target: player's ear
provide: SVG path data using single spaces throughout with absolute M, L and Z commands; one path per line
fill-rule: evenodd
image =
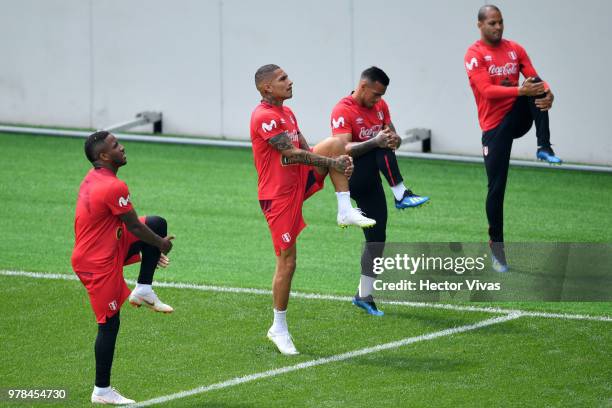
M 265 94 L 269 94 L 271 91 L 272 86 L 271 85 L 271 81 L 269 80 L 265 80 L 262 85 L 263 93 Z

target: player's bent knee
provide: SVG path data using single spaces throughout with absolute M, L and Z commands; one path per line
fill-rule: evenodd
M 167 236 L 167 221 L 163 217 L 157 216 L 147 216 L 145 220 L 145 224 L 158 235 L 162 237 Z
M 346 143 L 339 138 L 335 137 L 328 137 L 322 141 L 315 146 L 313 150 L 316 154 L 331 157 L 335 157 L 340 155 L 345 154 L 345 149 Z
M 346 143 L 341 139 L 337 137 L 329 137 L 330 142 L 330 146 L 334 156 L 344 155 L 346 151 L 346 147 L 347 143 Z

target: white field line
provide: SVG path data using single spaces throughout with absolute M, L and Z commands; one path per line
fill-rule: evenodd
M 130 405 L 132 407 L 145 407 L 195 395 L 226 388 L 249 382 L 255 381 L 260 379 L 273 377 L 308 368 L 346 360 L 361 356 L 398 348 L 407 345 L 419 342 L 433 340 L 442 337 L 466 332 L 516 319 L 521 317 L 521 313 L 511 313 L 504 316 L 484 320 L 473 324 L 451 328 L 419 336 L 406 338 L 396 341 L 377 345 L 327 357 L 307 361 L 297 364 L 267 371 L 234 378 L 221 382 L 159 397 Z
M 601 321 L 612 322 L 612 317 L 606 316 L 595 316 L 579 314 L 551 313 L 519 310 L 488 307 L 481 307 L 418 302 L 382 301 L 378 303 L 393 305 L 422 308 L 439 309 L 458 311 L 497 313 L 501 314 L 520 313 L 524 316 L 532 317 L 553 318 L 572 320 L 578 320 Z M 153 284 L 157 287 L 173 288 L 228 293 L 240 293 L 271 296 L 272 292 L 265 289 L 228 287 L 209 285 L 202 285 L 174 282 L 156 282 Z M 34 278 L 39 279 L 72 280 L 79 281 L 75 274 L 58 274 L 34 272 L 0 270 L 0 276 L 12 276 Z M 295 298 L 349 302 L 353 297 L 345 296 L 326 295 L 313 293 L 291 292 L 291 296 Z M 134 280 L 126 279 L 126 282 L 131 285 L 136 285 Z

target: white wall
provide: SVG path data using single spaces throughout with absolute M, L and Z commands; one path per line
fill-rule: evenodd
M 158 110 L 163 112 L 165 132 L 181 134 L 200 134 L 221 135 L 221 95 L 219 55 L 220 5 L 219 1 L 182 0 L 178 1 L 156 0 L 105 0 L 92 2 L 93 48 L 93 127 L 99 127 L 129 119 L 140 110 Z
M 463 66 L 463 56 L 468 46 L 479 37 L 475 15 L 483 0 L 425 2 L 413 0 L 386 0 L 376 3 L 364 0 L 289 0 L 282 2 L 238 0 L 0 0 L 0 122 L 95 128 L 127 120 L 140 110 L 163 110 L 165 131 L 169 133 L 248 139 L 249 113 L 260 100 L 253 83 L 254 70 L 267 62 L 282 65 L 294 81 L 294 98 L 287 103 L 294 109 L 303 132 L 313 143 L 329 134 L 329 115 L 334 104 L 352 90 L 361 71 L 371 65 L 379 65 L 392 79 L 386 97 L 398 131 L 413 127 L 431 127 L 434 152 L 480 155 L 480 135 L 474 101 Z M 612 1 L 594 0 L 585 5 L 571 0 L 498 0 L 506 23 L 505 36 L 525 46 L 541 76 L 549 82 L 557 98 L 550 114 L 555 151 L 566 160 L 599 164 L 612 164 L 612 134 L 607 123 L 611 110 L 604 99 L 612 91 L 606 72 L 612 64 L 612 52 L 607 42 L 612 36 Z M 515 143 L 513 158 L 534 158 L 535 136 L 531 133 Z
M 573 160 L 590 163 L 612 164 L 612 129 L 610 125 L 612 110 L 608 96 L 612 93 L 612 83 L 609 79 L 612 65 L 612 47 L 609 42 L 612 37 L 612 3 L 608 0 L 593 0 L 585 3 L 568 0 L 561 1 L 545 0 L 532 1 L 520 0 L 501 0 L 498 5 L 504 14 L 505 36 L 520 43 L 525 47 L 541 77 L 547 81 L 555 95 L 554 107 L 550 112 L 552 141 L 557 152 Z M 529 150 L 535 134 L 533 130 L 515 145 L 515 153 L 523 153 Z
M 250 114 L 261 98 L 254 85 L 254 72 L 261 66 L 268 63 L 274 63 L 284 68 L 294 82 L 294 98 L 286 103 L 295 111 L 301 129 L 308 140 L 320 140 L 331 134 L 328 123 L 333 104 L 351 89 L 350 10 L 350 0 L 288 0 L 281 2 L 270 2 L 270 7 L 262 6 L 263 2 L 254 3 L 238 0 L 223 0 L 223 89 L 224 135 L 233 138 L 248 138 Z
M 18 1 L 0 0 L 0 121 L 4 122 L 58 125 L 89 126 L 91 103 L 91 79 L 89 67 L 90 45 L 89 3 L 78 0 L 53 0 L 49 1 L 25 0 Z
M 392 119 L 398 131 L 420 126 L 432 129 L 432 151 L 437 152 L 449 152 L 473 155 L 480 154 L 480 134 L 473 95 L 469 86 L 463 63 L 464 53 L 477 37 L 475 29 L 476 12 L 484 2 L 478 0 L 446 1 L 426 3 L 397 0 L 385 1 L 385 18 L 380 21 L 373 21 L 368 11 L 372 6 L 369 0 L 355 0 L 355 28 L 370 26 L 370 30 L 355 29 L 356 59 L 354 75 L 357 79 L 361 71 L 371 65 L 376 65 L 384 69 L 391 79 L 386 98 L 390 107 Z M 417 143 L 412 150 L 421 149 Z

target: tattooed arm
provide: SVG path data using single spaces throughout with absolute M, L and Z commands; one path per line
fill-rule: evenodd
M 336 170 L 341 173 L 346 173 L 349 168 L 352 168 L 352 164 L 349 157 L 345 159 L 341 157 L 337 158 L 332 158 L 318 155 L 309 151 L 298 148 L 294 146 L 286 132 L 280 134 L 271 138 L 268 142 L 273 147 L 280 152 L 287 161 L 292 164 L 302 164 L 311 166 Z

